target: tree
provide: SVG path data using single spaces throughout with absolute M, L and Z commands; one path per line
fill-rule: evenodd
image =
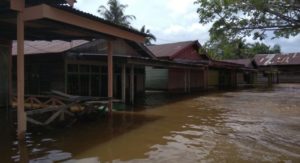
M 252 58 L 257 54 L 268 54 L 281 53 L 281 49 L 279 45 L 274 45 L 271 49 L 271 47 L 263 43 L 256 42 L 254 43 L 248 43 L 247 44 L 245 40 L 239 39 L 241 40 L 237 40 L 229 42 L 228 40 L 223 40 L 222 42 L 214 41 L 209 41 L 204 44 L 204 47 L 208 53 L 212 58 L 220 60 L 225 59 L 235 59 Z
M 271 50 L 271 53 L 275 53 L 273 54 L 277 53 L 281 53 L 281 49 L 280 45 L 276 44 L 275 44 Z
M 230 41 L 240 39 L 246 36 L 253 36 L 254 39 L 263 39 L 267 36 L 266 32 L 273 32 L 274 38 L 279 37 L 285 37 L 296 36 L 300 31 L 300 0 L 196 0 L 195 4 L 200 5 L 197 11 L 200 19 L 200 23 L 205 24 L 213 23 L 210 31 L 211 40 L 216 40 L 220 37 L 225 37 Z
M 270 49 L 270 46 L 265 45 L 267 44 L 257 42 L 252 44 L 249 43 L 248 46 L 248 54 L 250 54 L 250 56 L 253 56 L 257 54 L 267 54 L 272 53 Z
M 108 8 L 102 5 L 98 8 L 98 13 L 105 19 L 119 25 L 127 27 L 131 27 L 131 22 L 129 21 L 135 20 L 135 16 L 133 15 L 125 15 L 124 10 L 129 6 L 122 4 L 121 4 L 117 1 L 119 0 L 108 0 L 108 4 L 107 2 Z
M 141 28 L 140 32 L 144 33 L 148 35 L 146 38 L 145 43 L 145 45 L 151 45 L 152 44 L 151 41 L 156 41 L 156 37 L 151 33 L 149 29 L 146 29 L 145 25 Z
M 246 45 L 245 40 L 241 39 L 233 40 L 230 41 L 225 39 L 221 39 L 217 41 L 209 41 L 204 44 L 204 48 L 206 49 L 208 53 L 212 58 L 219 59 L 232 59 L 247 58 L 246 51 L 248 48 L 247 43 Z

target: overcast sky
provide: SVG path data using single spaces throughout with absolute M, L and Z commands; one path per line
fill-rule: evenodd
M 199 40 L 200 43 L 203 44 L 209 39 L 209 35 L 208 31 L 210 26 L 208 25 L 204 26 L 198 23 L 199 20 L 196 11 L 198 6 L 193 4 L 194 0 L 119 0 L 123 4 L 127 4 L 128 8 L 125 10 L 125 14 L 130 15 L 136 15 L 136 20 L 132 21 L 132 26 L 139 29 L 144 25 L 156 36 L 157 40 L 156 44 L 168 43 L 173 42 L 193 40 Z M 300 34 L 295 37 L 292 37 L 288 39 L 273 39 L 275 40 L 268 39 L 263 42 L 269 45 L 280 44 L 283 52 L 300 52 Z M 83 11 L 99 16 L 97 10 L 100 5 L 106 5 L 107 0 L 77 0 L 75 7 Z

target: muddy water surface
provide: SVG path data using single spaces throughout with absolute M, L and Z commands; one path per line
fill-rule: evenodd
M 136 107 L 131 111 L 115 113 L 111 119 L 102 118 L 92 121 L 77 123 L 69 127 L 37 129 L 32 129 L 28 132 L 25 145 L 19 144 L 14 138 L 14 132 L 4 124 L 8 122 L 3 117 L 1 121 L 0 153 L 1 162 L 17 162 L 21 161 L 40 162 L 186 162 L 291 162 L 300 162 L 300 85 L 279 85 L 272 89 L 268 90 L 257 89 L 238 91 L 213 93 L 208 95 L 202 95 L 186 97 L 175 97 L 161 94 L 157 95 L 150 95 L 143 101 L 148 105 L 144 107 Z

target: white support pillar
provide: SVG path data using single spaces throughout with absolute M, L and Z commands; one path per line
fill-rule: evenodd
M 134 65 L 131 65 L 130 76 L 130 100 L 131 104 L 135 104 L 134 103 L 135 98 L 134 100 L 135 97 L 135 90 L 134 85 L 135 87 L 134 76 Z
M 24 61 L 24 4 L 25 4 L 24 0 L 20 3 L 23 3 L 22 10 L 18 11 L 17 20 L 17 70 L 17 125 L 17 135 L 19 140 L 24 140 L 27 126 L 26 123 L 26 115 L 24 105 L 24 94 L 25 96 L 24 89 Z
M 112 114 L 113 102 L 113 57 L 112 42 L 109 38 L 107 41 L 107 45 L 108 61 L 108 65 L 107 63 L 108 69 L 108 107 L 110 114 Z
M 122 67 L 122 75 L 121 73 L 122 79 L 121 78 L 122 81 L 122 99 L 123 103 L 126 103 L 126 64 L 123 64 Z

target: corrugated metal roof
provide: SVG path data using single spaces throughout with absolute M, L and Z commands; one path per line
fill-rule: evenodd
M 110 21 L 86 12 L 80 10 L 69 6 L 67 2 L 67 0 L 26 0 L 26 4 L 29 5 L 31 5 L 46 4 L 56 8 L 61 9 L 68 12 L 81 16 L 86 18 L 104 23 L 127 31 L 130 32 L 146 37 L 149 35 L 138 30 L 131 27 L 131 28 L 126 27 L 121 25 L 116 24 Z M 76 3 L 76 0 L 75 1 Z
M 171 43 L 167 44 L 155 45 L 147 46 L 150 51 L 157 57 L 171 57 L 179 52 L 185 48 L 195 43 L 197 41 L 187 41 L 183 42 Z
M 116 24 L 108 20 L 106 20 L 102 18 L 91 14 L 74 8 L 64 5 L 48 4 L 51 5 L 53 7 L 64 10 L 83 17 L 93 20 L 101 22 L 109 25 L 114 26 L 121 29 L 146 37 L 149 35 L 138 30 L 133 28 L 129 28 L 121 25 Z
M 88 42 L 89 41 L 81 40 L 75 40 L 70 42 L 57 40 L 53 40 L 55 41 L 25 41 L 24 44 L 24 54 L 38 54 L 55 53 L 59 53 L 64 52 L 70 49 L 84 44 Z M 12 54 L 15 55 L 17 54 L 17 44 L 15 40 L 13 43 L 12 52 Z
M 279 65 L 300 65 L 300 53 L 290 53 L 286 54 L 259 54 L 254 57 L 255 63 L 259 66 Z
M 66 0 L 25 0 L 25 3 L 28 4 L 33 5 L 46 3 L 51 4 L 66 4 L 67 3 Z
M 237 59 L 233 60 L 222 60 L 226 62 L 239 64 L 243 65 L 248 68 L 253 68 L 252 60 L 253 61 L 252 59 Z

